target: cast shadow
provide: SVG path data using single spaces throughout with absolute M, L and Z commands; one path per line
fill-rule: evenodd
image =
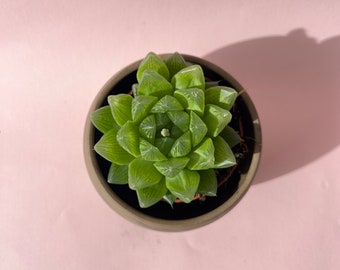
M 261 164 L 254 183 L 255 184 L 267 181 L 288 173 L 312 162 L 333 149 L 340 143 L 340 119 L 339 115 L 340 99 L 340 36 L 336 36 L 320 42 L 306 35 L 304 29 L 297 29 L 284 36 L 272 36 L 249 40 L 221 48 L 203 57 L 223 68 L 234 76 L 247 90 L 254 102 L 260 117 L 263 135 L 263 148 Z

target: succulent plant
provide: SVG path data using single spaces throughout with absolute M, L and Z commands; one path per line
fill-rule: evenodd
M 175 53 L 165 60 L 151 51 L 141 62 L 136 74 L 136 82 L 132 86 L 132 92 L 127 89 L 126 94 L 109 95 L 107 99 L 108 104 L 96 110 L 92 115 L 92 123 L 103 134 L 93 148 L 96 152 L 111 163 L 107 179 L 110 184 L 128 184 L 129 188 L 136 191 L 140 207 L 145 208 L 153 205 L 163 199 L 172 205 L 175 200 L 179 200 L 185 203 L 190 203 L 197 194 L 208 196 L 216 196 L 218 183 L 215 171 L 222 168 L 233 167 L 237 163 L 231 147 L 240 142 L 240 138 L 234 130 L 228 125 L 232 118 L 231 109 L 237 97 L 237 92 L 230 87 L 220 86 L 216 83 L 207 82 L 201 66 L 187 63 L 180 54 Z

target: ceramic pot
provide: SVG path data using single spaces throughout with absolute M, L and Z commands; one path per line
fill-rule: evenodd
M 237 165 L 230 176 L 231 169 L 222 169 L 217 172 L 219 181 L 224 182 L 218 187 L 217 197 L 206 197 L 204 201 L 196 200 L 188 204 L 184 203 L 175 203 L 173 208 L 165 202 L 160 201 L 153 206 L 143 209 L 139 207 L 135 191 L 129 189 L 128 185 L 111 185 L 106 181 L 110 163 L 95 153 L 94 148 L 95 143 L 99 140 L 101 133 L 95 129 L 90 120 L 91 114 L 97 109 L 107 104 L 107 96 L 120 93 L 128 93 L 131 89 L 131 85 L 136 82 L 136 74 L 140 61 L 131 64 L 120 71 L 109 79 L 96 96 L 90 108 L 86 121 L 84 135 L 84 156 L 87 169 L 93 184 L 100 195 L 112 209 L 127 219 L 135 223 L 152 229 L 164 231 L 180 231 L 192 229 L 205 225 L 223 216 L 236 205 L 245 194 L 249 188 L 256 173 L 260 159 L 262 138 L 259 118 L 253 103 L 248 94 L 236 79 L 219 67 L 203 59 L 188 55 L 182 55 L 188 63 L 200 64 L 206 77 L 213 81 L 220 81 L 220 84 L 234 88 L 239 94 L 234 106 L 237 110 L 230 125 L 236 130 L 241 132 L 244 140 L 242 147 L 244 151 Z M 160 55 L 165 59 L 169 55 Z

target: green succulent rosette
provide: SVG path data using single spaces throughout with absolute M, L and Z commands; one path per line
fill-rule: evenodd
M 171 204 L 177 199 L 187 203 L 191 202 L 197 194 L 208 196 L 216 196 L 218 185 L 215 170 L 234 166 L 237 162 L 231 148 L 241 140 L 237 133 L 228 125 L 232 118 L 231 109 L 238 94 L 234 89 L 224 86 L 207 84 L 201 65 L 189 65 L 180 54 L 174 53 L 165 61 L 151 51 L 140 64 L 137 73 L 137 83 L 132 86 L 133 94 L 120 94 L 108 96 L 108 105 L 100 108 L 92 114 L 92 123 L 103 135 L 93 148 L 96 152 L 111 163 L 107 179 L 110 184 L 127 184 L 129 188 L 136 191 L 140 207 L 145 208 L 153 205 L 162 199 Z

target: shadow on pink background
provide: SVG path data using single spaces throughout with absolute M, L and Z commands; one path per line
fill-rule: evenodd
M 250 94 L 257 108 L 261 120 L 263 135 L 263 153 L 260 168 L 256 177 L 254 184 L 270 180 L 304 166 L 335 148 L 340 142 L 340 36 L 333 37 L 323 41 L 318 41 L 308 36 L 303 29 L 297 29 L 284 36 L 273 36 L 250 40 L 227 46 L 208 54 L 204 58 L 221 66 L 237 78 Z

